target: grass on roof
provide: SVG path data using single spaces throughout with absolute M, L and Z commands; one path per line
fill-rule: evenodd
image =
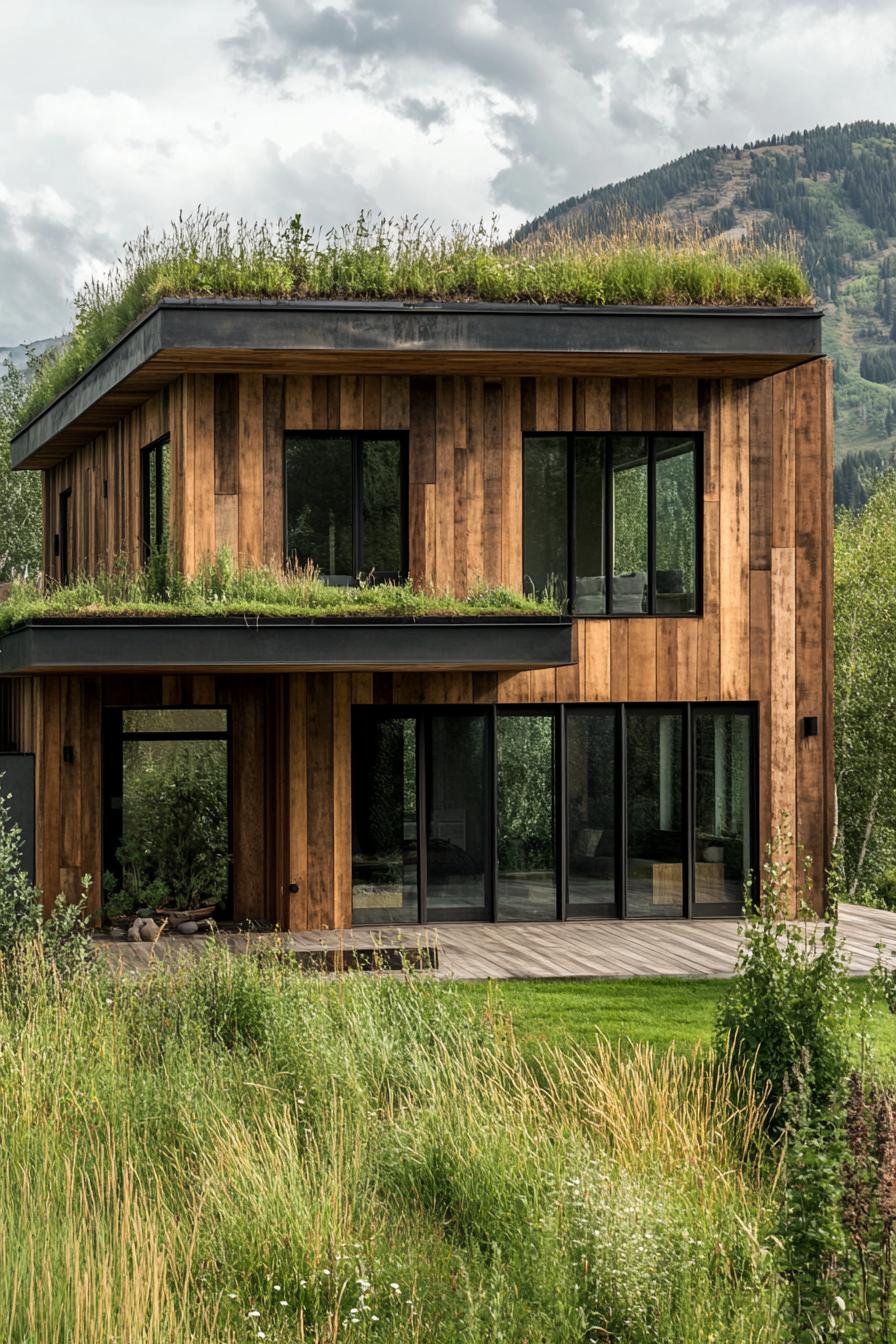
M 390 220 L 363 215 L 353 224 L 326 233 L 307 229 L 299 215 L 287 221 L 248 223 L 217 212 L 201 210 L 179 218 L 157 238 L 147 231 L 124 247 L 122 257 L 106 277 L 89 281 L 75 297 L 75 325 L 66 342 L 40 360 L 17 424 L 23 426 L 97 360 L 133 321 L 160 299 L 174 297 L 401 299 L 533 303 L 681 305 L 808 305 L 811 291 L 794 249 L 768 247 L 753 239 L 708 239 L 695 232 L 685 236 L 660 219 L 621 223 L 614 235 L 584 241 L 563 235 L 504 245 L 494 227 L 455 225 L 447 235 L 419 219 Z
M 518 615 L 557 616 L 560 608 L 554 602 L 526 597 L 505 587 L 477 583 L 466 599 L 407 583 L 363 583 L 356 587 L 330 587 L 312 567 L 278 569 L 262 566 L 238 570 L 226 549 L 205 563 L 194 578 L 186 578 L 156 559 L 134 574 L 117 565 L 111 574 L 73 578 L 66 586 L 24 579 L 13 580 L 5 601 L 0 602 L 0 634 L 30 620 L 42 618 L 184 617 L 239 616 L 281 618 L 341 617 L 346 618 Z

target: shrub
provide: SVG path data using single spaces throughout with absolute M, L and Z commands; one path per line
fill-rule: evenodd
M 40 889 L 31 883 L 22 863 L 23 841 L 20 828 L 12 820 L 8 795 L 0 794 L 0 958 L 6 971 L 15 975 L 21 956 L 33 948 L 38 948 L 62 981 L 67 982 L 79 976 L 95 962 L 89 925 L 85 915 L 90 879 L 85 876 L 81 899 L 73 904 L 61 894 L 57 896 L 48 919 L 43 919 L 43 901 Z
M 799 1074 L 816 1108 L 823 1108 L 836 1094 L 849 1068 L 848 1010 L 851 996 L 847 964 L 837 926 L 836 902 L 831 899 L 825 923 L 816 918 L 809 905 L 811 879 L 807 860 L 800 864 L 786 820 L 768 845 L 758 904 L 748 899 L 742 941 L 731 986 L 720 1004 L 716 1026 L 716 1048 L 725 1049 L 731 1039 L 736 1058 L 755 1062 L 755 1085 L 769 1095 L 771 1128 L 780 1130 L 785 1118 L 780 1105 Z M 802 916 L 797 922 L 787 917 L 792 911 Z

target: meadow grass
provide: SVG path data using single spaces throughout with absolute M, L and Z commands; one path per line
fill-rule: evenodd
M 16 422 L 23 426 L 97 360 L 140 315 L 162 298 L 220 297 L 262 299 L 329 298 L 371 300 L 381 299 L 531 303 L 683 305 L 805 305 L 811 301 L 810 287 L 793 248 L 772 249 L 753 240 L 709 239 L 696 232 L 682 235 L 660 218 L 635 222 L 621 219 L 612 236 L 583 240 L 561 234 L 510 244 L 503 243 L 493 227 L 456 225 L 446 234 L 416 217 L 394 220 L 363 215 L 353 224 L 324 233 L 306 228 L 300 217 L 274 222 L 248 223 L 209 209 L 181 216 L 156 238 L 147 231 L 125 246 L 118 264 L 104 277 L 91 280 L 75 296 L 75 325 L 64 343 L 40 361 Z
M 225 550 L 203 564 L 194 578 L 168 571 L 160 581 L 153 565 L 132 573 L 117 565 L 112 572 L 74 578 L 65 585 L 25 579 L 14 579 L 0 608 L 0 634 L 25 621 L 45 617 L 87 617 L 233 616 L 283 618 L 339 617 L 348 618 L 511 615 L 548 616 L 560 614 L 557 602 L 522 595 L 502 586 L 475 583 L 466 599 L 409 582 L 362 583 L 354 587 L 328 586 L 313 566 L 276 568 L 267 566 L 238 568 Z
M 770 1232 L 778 1155 L 762 1136 L 762 1113 L 746 1078 L 728 1065 L 640 1048 L 621 1053 L 604 1041 L 591 1049 L 522 1053 L 511 1024 L 444 982 L 351 974 L 336 980 L 306 975 L 273 954 L 239 956 L 214 947 L 206 955 L 132 979 L 93 977 L 61 991 L 33 953 L 0 977 L 0 1309 L 8 1339 L 53 1344 L 231 1344 L 249 1340 L 544 1344 L 782 1341 L 780 1284 Z

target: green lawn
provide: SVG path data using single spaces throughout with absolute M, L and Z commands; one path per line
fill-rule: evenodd
M 459 987 L 473 1002 L 490 1001 L 497 1012 L 509 1014 L 522 1043 L 589 1047 L 599 1031 L 613 1042 L 631 1040 L 645 1042 L 662 1049 L 673 1045 L 682 1052 L 711 1047 L 716 1007 L 729 981 L 713 979 L 694 980 L 667 977 L 580 981 L 566 980 L 518 980 L 466 983 Z M 869 1033 L 873 1044 L 883 1057 L 896 1053 L 896 1017 L 877 1007 L 870 1018 Z M 857 996 L 864 990 L 865 981 L 855 981 Z M 859 1014 L 854 1014 L 858 1033 Z

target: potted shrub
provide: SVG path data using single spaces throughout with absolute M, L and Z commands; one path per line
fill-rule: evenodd
M 133 843 L 124 840 L 115 853 L 121 871 L 121 880 L 112 872 L 106 871 L 103 876 L 103 915 L 110 924 L 119 927 L 128 927 L 140 910 L 152 910 L 166 901 L 166 891 L 163 883 L 157 878 L 151 878 L 148 872 L 145 857 Z

